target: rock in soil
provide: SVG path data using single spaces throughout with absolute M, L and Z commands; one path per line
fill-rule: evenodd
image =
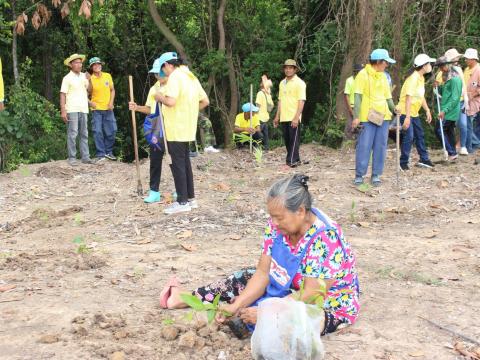
M 175 340 L 178 336 L 179 332 L 178 328 L 177 328 L 173 326 L 164 326 L 161 330 L 161 336 L 166 340 L 170 341 Z
M 190 348 L 190 349 L 194 348 L 195 344 L 196 343 L 198 338 L 196 334 L 192 331 L 189 331 L 184 334 L 180 336 L 178 344 L 181 347 Z
M 118 352 L 114 352 L 110 357 L 110 360 L 123 360 L 125 359 L 125 355 L 124 352 L 120 351 L 116 351 Z
M 42 336 L 41 336 L 38 341 L 40 343 L 46 344 L 50 344 L 55 343 L 59 341 L 59 337 L 57 335 L 47 334 Z

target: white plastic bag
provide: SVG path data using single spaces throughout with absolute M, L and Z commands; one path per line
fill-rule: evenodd
M 252 355 L 255 360 L 320 360 L 324 358 L 324 348 L 320 336 L 324 322 L 324 312 L 313 305 L 306 305 L 305 303 L 288 298 L 270 298 L 261 302 L 258 307 L 256 327 L 251 339 L 251 347 Z

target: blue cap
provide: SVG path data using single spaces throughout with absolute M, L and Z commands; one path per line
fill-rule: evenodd
M 374 49 L 370 56 L 370 60 L 384 60 L 388 62 L 393 64 L 397 62 L 396 61 L 390 57 L 388 51 L 384 49 Z
M 245 113 L 249 113 L 250 111 L 254 112 L 258 112 L 259 110 L 260 109 L 256 106 L 250 103 L 246 103 L 242 105 L 242 111 Z
M 157 60 L 159 61 L 158 67 L 159 65 L 159 72 L 158 72 L 160 77 L 166 77 L 165 73 L 161 70 L 164 64 L 169 61 L 173 60 L 178 59 L 178 56 L 176 52 L 165 52 L 167 53 L 163 53 Z
M 157 58 L 154 62 L 152 67 L 153 68 L 149 70 L 149 74 L 150 73 L 158 74 L 161 77 L 165 77 L 165 74 L 161 71 L 160 62 L 160 58 Z

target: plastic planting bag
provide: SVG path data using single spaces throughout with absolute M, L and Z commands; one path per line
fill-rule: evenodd
M 258 307 L 257 318 L 257 323 L 251 339 L 251 349 L 254 360 L 320 360 L 324 358 L 324 348 L 320 336 L 322 330 L 324 325 L 324 311 L 313 305 L 308 305 L 302 302 L 287 298 L 270 298 L 261 302 Z

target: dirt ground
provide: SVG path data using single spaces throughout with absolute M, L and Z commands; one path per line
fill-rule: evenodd
M 389 150 L 384 182 L 380 188 L 359 190 L 353 186 L 354 152 L 348 149 L 336 151 L 315 145 L 302 146 L 302 156 L 311 162 L 296 169 L 282 170 L 284 148 L 265 154 L 260 165 L 246 152 L 226 152 L 202 155 L 192 160 L 199 208 L 189 213 L 171 216 L 162 215 L 164 204 L 146 205 L 136 193 L 135 165 L 115 162 L 71 168 L 63 161 L 27 166 L 0 178 L 0 359 L 250 359 L 250 342 L 234 339 L 228 329 L 214 325 L 205 328 L 203 321 L 187 321 L 187 311 L 169 311 L 158 308 L 158 297 L 162 284 L 175 273 L 189 289 L 208 283 L 239 268 L 255 264 L 259 255 L 266 215 L 264 202 L 266 191 L 273 180 L 300 171 L 311 176 L 310 186 L 317 206 L 341 224 L 356 254 L 361 285 L 361 314 L 355 326 L 323 338 L 328 360 L 467 359 L 452 348 L 458 339 L 471 349 L 473 344 L 433 325 L 428 320 L 476 340 L 480 341 L 480 167 L 473 165 L 473 157 L 461 157 L 456 164 L 438 165 L 432 170 L 416 168 L 400 175 L 401 189 L 396 188 L 393 151 Z M 161 189 L 167 200 L 174 187 L 170 171 L 165 163 Z M 148 188 L 148 160 L 141 165 L 144 190 Z

